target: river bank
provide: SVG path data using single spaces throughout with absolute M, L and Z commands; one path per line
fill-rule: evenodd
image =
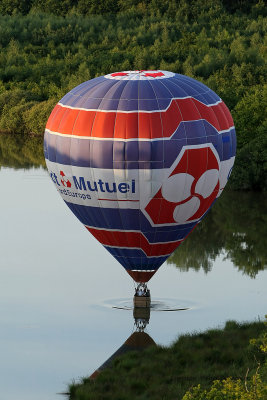
M 222 381 L 228 377 L 233 378 L 228 383 L 228 389 L 232 383 L 233 397 L 225 397 L 229 399 L 263 399 L 260 394 L 266 393 L 267 388 L 266 381 L 266 354 L 260 351 L 258 347 L 250 345 L 250 339 L 267 333 L 265 323 L 259 321 L 239 324 L 233 321 L 228 321 L 223 329 L 215 329 L 204 332 L 181 336 L 172 346 L 165 348 L 153 345 L 141 352 L 133 351 L 114 360 L 112 366 L 103 370 L 96 379 L 85 378 L 79 383 L 69 385 L 69 400 L 110 400 L 115 398 L 122 400 L 151 400 L 198 399 L 189 393 L 194 393 L 193 387 L 201 384 L 202 391 L 212 386 L 213 381 L 218 380 Z M 245 383 L 249 387 L 250 381 L 256 373 L 260 373 L 263 383 L 258 382 L 258 387 L 261 391 L 258 397 L 249 397 L 249 391 L 247 388 L 247 397 L 238 397 L 243 389 L 246 393 Z M 234 392 L 235 384 L 238 380 L 242 382 L 238 391 Z M 222 390 L 220 399 L 224 399 Z M 207 399 L 218 399 L 211 396 Z M 252 393 L 256 387 L 250 389 Z M 201 394 L 200 388 L 197 394 Z M 217 395 L 221 391 L 217 390 Z

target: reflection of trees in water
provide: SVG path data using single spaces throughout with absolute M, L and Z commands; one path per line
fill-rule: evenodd
M 230 259 L 238 269 L 252 277 L 256 276 L 257 272 L 266 268 L 267 262 L 267 247 L 264 240 L 267 232 L 267 203 L 263 194 L 255 192 L 233 192 L 225 191 L 208 214 L 184 242 L 171 256 L 167 262 L 174 264 L 185 272 L 191 268 L 198 270 L 202 268 L 205 272 L 209 272 L 212 268 L 213 263 L 218 255 L 223 253 L 226 259 Z M 19 135 L 15 136 L 0 134 L 0 166 L 16 168 L 28 168 L 45 166 L 43 151 L 43 140 L 39 138 Z
M 226 190 L 218 200 L 212 209 L 180 247 L 171 255 L 167 262 L 172 263 L 185 272 L 191 268 L 197 270 L 203 268 L 205 272 L 210 271 L 214 261 L 217 256 L 222 253 L 225 257 L 233 262 L 234 266 L 244 273 L 254 278 L 259 271 L 265 269 L 267 265 L 267 249 L 265 241 L 267 230 L 267 205 L 264 194 L 253 192 L 227 192 Z
M 19 135 L 13 136 L 15 135 L 0 134 L 0 167 L 9 167 L 17 169 L 21 168 L 25 169 L 34 167 L 45 166 L 43 151 L 43 140 L 42 138 Z

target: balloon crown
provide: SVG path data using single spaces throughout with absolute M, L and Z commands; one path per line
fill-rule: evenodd
M 105 75 L 105 78 L 109 79 L 122 80 L 148 80 L 163 79 L 170 78 L 175 76 L 176 75 L 172 72 L 161 70 L 134 70 L 132 71 L 126 71 L 116 72 L 109 74 Z

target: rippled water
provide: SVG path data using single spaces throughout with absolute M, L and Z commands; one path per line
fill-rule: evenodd
M 61 397 L 55 393 L 67 391 L 67 384 L 84 376 L 88 376 L 120 347 L 134 329 L 132 302 L 134 286 L 130 278 L 104 248 L 95 241 L 75 218 L 64 204 L 43 169 L 16 170 L 3 167 L 0 171 L 1 192 L 0 223 L 1 256 L 0 261 L 0 375 L 1 400 L 53 400 Z M 152 299 L 152 306 L 149 323 L 146 330 L 156 343 L 168 345 L 183 333 L 202 330 L 213 327 L 223 326 L 226 320 L 233 319 L 240 321 L 263 318 L 267 311 L 266 293 L 267 281 L 266 260 L 266 208 L 263 195 L 226 194 L 217 203 L 210 214 L 171 258 L 171 263 L 165 263 L 149 283 Z
M 184 300 L 172 299 L 165 298 L 165 299 L 158 298 L 156 299 L 152 299 L 150 307 L 151 312 L 156 311 L 181 311 L 188 310 L 194 307 L 194 303 L 189 302 Z M 119 309 L 129 311 L 134 309 L 133 302 L 133 298 L 123 298 L 121 299 L 117 299 L 105 300 L 102 305 L 102 306 L 110 308 Z

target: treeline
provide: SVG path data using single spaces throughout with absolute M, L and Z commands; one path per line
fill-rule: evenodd
M 58 15 L 78 14 L 82 15 L 101 14 L 113 14 L 135 9 L 137 8 L 143 12 L 151 14 L 156 13 L 162 15 L 166 14 L 172 16 L 174 11 L 179 7 L 190 6 L 192 17 L 196 16 L 199 11 L 198 1 L 172 0 L 97 0 L 62 0 L 58 3 L 53 0 L 26 0 L 0 0 L 0 13 L 3 14 L 13 15 L 19 13 L 25 15 L 31 12 L 41 11 Z M 228 12 L 235 13 L 235 12 L 246 13 L 255 12 L 255 6 L 259 3 L 259 0 L 235 0 L 234 2 L 230 0 L 221 0 L 220 3 Z M 209 5 L 212 5 L 213 1 L 209 1 Z
M 134 69 L 164 69 L 187 75 L 202 81 L 220 95 L 232 112 L 237 130 L 238 142 L 237 160 L 231 179 L 232 188 L 261 190 L 267 188 L 267 127 L 265 110 L 267 103 L 266 68 L 266 28 L 265 5 L 263 1 L 238 1 L 234 2 L 217 0 L 145 1 L 124 1 L 66 0 L 59 2 L 48 0 L 40 2 L 36 1 L 1 0 L 0 6 L 0 132 L 33 133 L 42 135 L 47 118 L 55 103 L 67 92 L 80 83 L 96 76 L 116 71 Z

